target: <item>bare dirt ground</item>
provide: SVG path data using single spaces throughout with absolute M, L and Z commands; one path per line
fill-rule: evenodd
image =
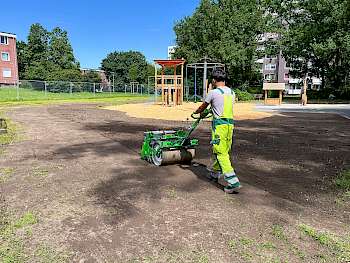
M 12 167 L 14 171 L 10 178 L 0 185 L 7 207 L 19 214 L 28 211 L 38 214 L 39 222 L 34 225 L 30 246 L 42 243 L 65 250 L 70 254 L 69 262 L 343 262 L 331 250 L 301 233 L 299 229 L 300 224 L 306 224 L 320 230 L 329 231 L 337 235 L 349 237 L 350 210 L 348 205 L 337 205 L 333 181 L 339 172 L 350 165 L 350 121 L 336 115 L 326 114 L 285 113 L 256 120 L 237 121 L 234 142 L 234 163 L 244 187 L 239 195 L 225 195 L 220 187 L 206 179 L 206 167 L 210 159 L 209 136 L 209 124 L 205 123 L 194 134 L 201 142 L 196 160 L 199 165 L 189 166 L 176 165 L 157 168 L 139 159 L 139 151 L 144 131 L 182 127 L 188 123 L 181 122 L 131 118 L 120 112 L 104 110 L 93 105 L 66 105 L 62 106 L 24 107 L 10 109 L 7 116 L 22 125 L 26 139 L 10 146 L 0 160 L 0 167 Z

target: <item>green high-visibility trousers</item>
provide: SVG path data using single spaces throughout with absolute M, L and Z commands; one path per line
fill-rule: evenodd
M 222 172 L 222 174 L 228 174 L 234 171 L 233 165 L 232 167 L 230 156 L 232 144 L 232 140 L 234 125 L 230 124 L 223 124 L 219 125 L 212 129 L 212 141 L 214 142 L 213 147 L 213 170 Z
M 224 109 L 222 115 L 218 118 L 213 118 L 212 131 L 213 157 L 213 161 L 212 170 L 215 172 L 220 172 L 224 176 L 225 186 L 227 186 L 235 188 L 240 186 L 239 180 L 235 173 L 234 168 L 231 163 L 231 159 L 230 157 L 232 145 L 233 132 L 234 128 L 233 117 L 233 94 L 226 94 L 219 88 L 224 97 Z

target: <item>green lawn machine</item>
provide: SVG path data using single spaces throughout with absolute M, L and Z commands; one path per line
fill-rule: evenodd
M 199 140 L 194 138 L 190 138 L 191 134 L 197 127 L 202 120 L 212 117 L 211 110 L 207 108 L 203 113 L 197 116 L 197 115 L 192 114 L 191 117 L 196 120 L 192 124 L 188 129 L 184 129 L 163 131 L 150 131 L 144 133 L 144 140 L 141 151 L 141 158 L 157 166 L 169 164 L 184 163 L 190 163 L 195 156 L 195 149 L 199 144 Z

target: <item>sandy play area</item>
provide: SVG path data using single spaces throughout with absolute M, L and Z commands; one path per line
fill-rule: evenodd
M 128 104 L 113 106 L 108 106 L 103 109 L 114 110 L 124 112 L 130 117 L 143 118 L 147 118 L 165 120 L 182 121 L 186 121 L 190 116 L 192 112 L 200 106 L 200 103 L 185 103 L 181 105 L 174 107 L 166 107 L 159 104 L 143 104 L 140 103 L 136 104 Z M 269 117 L 273 114 L 270 113 L 255 111 L 255 103 L 236 103 L 234 111 L 234 120 L 240 120 L 259 119 Z

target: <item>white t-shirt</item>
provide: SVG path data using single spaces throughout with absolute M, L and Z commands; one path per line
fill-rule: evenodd
M 233 95 L 232 103 L 234 107 L 235 99 L 235 93 L 229 88 L 225 86 L 226 87 L 217 87 L 216 89 L 212 90 L 208 93 L 206 98 L 205 101 L 206 103 L 211 104 L 213 112 L 215 118 L 219 118 L 222 116 L 224 108 L 224 98 L 224 94 L 225 94 Z M 224 93 L 223 95 L 219 88 L 220 88 Z

